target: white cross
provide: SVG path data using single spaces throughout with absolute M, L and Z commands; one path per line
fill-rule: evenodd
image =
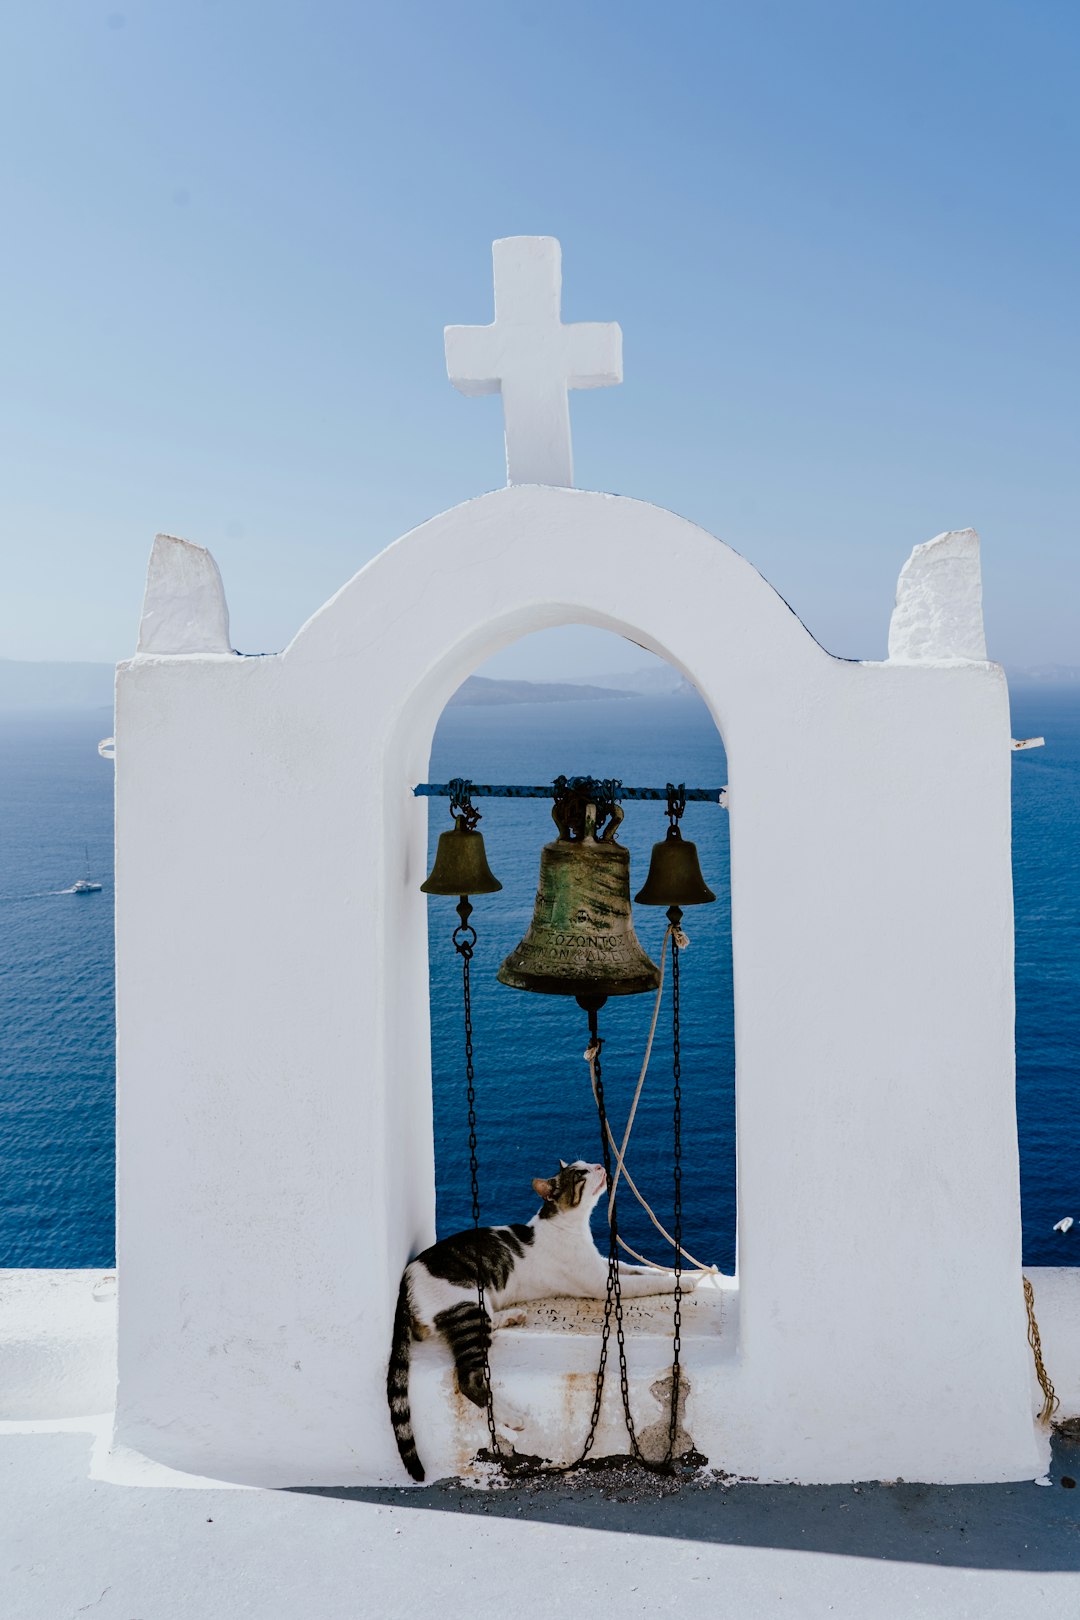
M 495 322 L 486 326 L 446 326 L 445 349 L 449 379 L 461 393 L 471 396 L 501 392 L 503 400 L 508 483 L 573 487 L 573 474 L 568 389 L 600 387 L 622 382 L 622 334 L 618 323 L 561 323 L 561 249 L 558 240 L 548 237 L 511 237 L 493 242 Z

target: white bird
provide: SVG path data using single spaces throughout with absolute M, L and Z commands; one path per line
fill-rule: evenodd
M 1054 1230 L 1063 1234 L 1068 1232 L 1074 1224 L 1074 1220 L 1072 1216 L 1068 1216 L 1063 1218 L 1054 1225 Z

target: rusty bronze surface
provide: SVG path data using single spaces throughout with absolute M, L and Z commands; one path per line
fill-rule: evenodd
M 581 836 L 560 837 L 542 848 L 539 883 L 532 920 L 522 942 L 507 956 L 496 974 L 500 982 L 518 989 L 597 1000 L 609 996 L 638 994 L 658 987 L 659 970 L 643 951 L 634 931 L 629 894 L 629 851 L 613 839 L 613 827 L 599 841 L 595 836 L 595 813 L 587 814 Z
M 653 846 L 648 875 L 642 888 L 635 898 L 637 904 L 682 907 L 714 902 L 717 898 L 704 881 L 695 844 L 683 839 L 677 824 L 673 823 L 664 839 Z
M 482 833 L 468 828 L 466 815 L 457 815 L 454 828 L 440 835 L 432 871 L 421 887 L 421 891 L 428 894 L 451 896 L 488 894 L 501 890 L 502 884 L 492 874 L 488 865 Z

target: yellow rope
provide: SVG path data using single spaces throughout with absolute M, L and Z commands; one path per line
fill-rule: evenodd
M 1041 1339 L 1034 1308 L 1034 1291 L 1029 1280 L 1026 1276 L 1022 1279 L 1028 1319 L 1028 1340 L 1033 1354 L 1037 1377 L 1044 1397 L 1039 1419 L 1042 1424 L 1048 1425 L 1053 1414 L 1060 1403 L 1042 1358 Z

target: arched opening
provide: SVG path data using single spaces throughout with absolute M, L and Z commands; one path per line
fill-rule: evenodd
M 634 786 L 721 786 L 728 780 L 723 742 L 704 700 L 673 666 L 606 630 L 533 632 L 478 668 L 446 704 L 434 733 L 429 780 L 542 785 L 562 773 L 613 777 Z M 551 1173 L 560 1159 L 600 1158 L 599 1130 L 585 1062 L 586 1016 L 571 997 L 524 993 L 497 983 L 496 968 L 523 935 L 532 914 L 541 846 L 554 836 L 550 800 L 477 799 L 489 861 L 504 887 L 500 894 L 477 898 L 472 920 L 479 934 L 472 970 L 481 1214 L 484 1225 L 528 1219 L 537 1205 L 530 1178 Z M 729 838 L 726 810 L 714 804 L 690 804 L 683 825 L 718 902 L 687 909 L 683 925 L 691 943 L 681 956 L 682 1178 L 684 1247 L 730 1274 L 735 1266 L 736 1167 Z M 437 1231 L 440 1238 L 471 1224 L 460 963 L 449 938 L 457 920 L 452 900 L 434 898 L 428 912 Z M 635 1180 L 670 1232 L 673 1197 L 671 979 L 668 973 L 650 1065 L 627 1161 Z M 601 1012 L 605 1087 L 614 1129 L 621 1135 L 641 1065 L 656 998 L 647 994 L 611 998 Z M 617 837 L 631 852 L 631 894 L 645 881 L 651 848 L 667 828 L 663 803 L 630 801 Z M 620 1196 L 620 1232 L 635 1250 L 666 1266 L 673 1253 L 625 1187 Z M 644 950 L 658 962 L 667 921 L 663 909 L 634 905 L 634 925 Z M 430 800 L 429 856 L 449 822 L 447 800 Z M 593 1221 L 597 1244 L 606 1253 L 602 1206 Z
M 436 1227 L 428 934 L 439 931 L 419 887 L 429 866 L 430 801 L 412 798 L 413 786 L 432 779 L 431 750 L 438 720 L 458 687 L 495 655 L 533 633 L 572 625 L 610 633 L 666 661 L 697 689 L 730 750 L 733 909 L 738 935 L 729 944 L 741 1076 L 758 1071 L 759 1084 L 739 1098 L 739 1159 L 750 1170 L 739 1182 L 740 1323 L 748 1307 L 751 1270 L 763 1278 L 761 1236 L 777 1219 L 767 1170 L 773 1151 L 773 1089 L 785 1067 L 791 1022 L 774 1017 L 777 963 L 798 949 L 789 914 L 799 880 L 794 843 L 788 835 L 791 776 L 810 769 L 809 732 L 796 717 L 840 668 L 750 565 L 724 545 L 670 513 L 621 498 L 564 490 L 511 487 L 444 514 L 383 552 L 304 628 L 284 658 L 316 683 L 328 662 L 345 656 L 361 667 L 378 655 L 377 676 L 366 693 L 382 791 L 380 837 L 385 839 L 376 921 L 396 947 L 379 955 L 371 988 L 373 1025 L 394 1080 L 386 1089 L 386 1137 L 402 1155 L 396 1175 L 384 1177 L 388 1253 L 415 1253 L 433 1239 Z M 519 939 L 533 898 L 539 850 L 550 829 L 542 811 L 528 840 L 528 866 L 515 923 Z M 730 1212 L 714 1234 L 724 1263 L 732 1265 L 734 1217 Z M 663 822 L 642 812 L 640 864 Z M 579 1023 L 565 1046 L 571 1072 L 582 1063 L 583 1033 Z M 540 1007 L 544 997 L 519 995 L 539 1020 L 565 1019 L 565 1011 Z M 669 584 L 657 591 L 653 564 L 658 554 L 670 557 Z M 710 1180 L 726 1180 L 729 1212 L 735 1175 L 731 1156 Z M 522 1194 L 514 1190 L 506 1217 L 484 1197 L 484 1219 L 510 1218 Z M 354 764 L 367 780 L 373 756 L 357 748 Z M 605 1010 L 609 1018 L 634 1020 L 633 1005 Z M 725 838 L 727 813 L 717 810 L 708 822 Z M 679 582 L 695 580 L 696 611 Z M 734 1155 L 733 1129 L 720 1136 Z M 490 974 L 501 959 L 493 940 Z M 570 763 L 559 757 L 551 776 Z

